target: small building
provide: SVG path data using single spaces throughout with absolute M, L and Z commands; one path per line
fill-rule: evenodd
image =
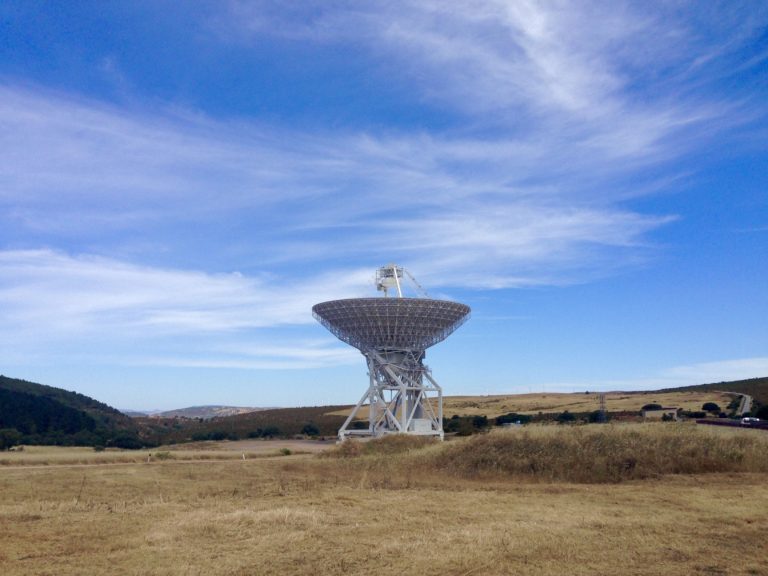
M 661 420 L 667 421 L 671 420 L 676 421 L 678 420 L 678 407 L 663 407 L 652 410 L 642 410 L 642 417 L 646 420 L 662 421 Z

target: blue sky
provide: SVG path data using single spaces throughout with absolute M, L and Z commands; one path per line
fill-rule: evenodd
M 355 402 L 367 383 L 363 358 L 326 332 L 311 316 L 312 303 L 335 298 L 374 295 L 373 270 L 392 260 L 407 267 L 433 296 L 463 301 L 473 308 L 472 320 L 428 353 L 428 362 L 448 395 L 654 388 L 768 375 L 768 6 L 763 2 L 436 2 L 422 0 L 386 2 L 3 2 L 0 6 L 0 324 L 0 373 L 82 392 L 121 408 L 162 409 L 197 404 L 281 406 Z

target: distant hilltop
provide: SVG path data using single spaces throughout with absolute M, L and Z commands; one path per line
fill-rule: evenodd
M 129 416 L 134 417 L 169 418 L 199 418 L 206 420 L 215 418 L 232 416 L 271 409 L 266 407 L 245 407 L 214 405 L 206 405 L 202 406 L 195 406 L 165 411 L 140 412 L 138 411 L 124 410 L 123 413 Z
M 351 405 L 278 408 L 207 405 L 160 412 L 131 413 L 133 418 L 103 403 L 78 393 L 0 375 L 0 451 L 19 445 L 71 445 L 101 448 L 138 448 L 197 441 L 211 441 L 303 436 L 334 436 L 350 414 Z M 446 397 L 444 411 L 446 429 L 460 435 L 511 422 L 535 421 L 546 422 L 589 421 L 599 407 L 598 394 L 588 392 L 512 395 Z M 741 395 L 751 396 L 751 416 L 768 420 L 768 376 L 738 381 L 714 383 L 664 390 L 606 393 L 607 412 L 618 417 L 639 418 L 641 408 L 647 404 L 671 406 L 693 413 L 700 411 L 708 403 L 716 404 L 721 413 L 709 416 L 713 421 L 723 413 L 735 412 L 739 408 Z M 367 426 L 367 415 L 362 415 L 352 426 Z
M 125 448 L 140 448 L 151 444 L 136 421 L 107 405 L 82 394 L 0 375 L 0 450 L 19 444 L 38 445 L 71 445 Z

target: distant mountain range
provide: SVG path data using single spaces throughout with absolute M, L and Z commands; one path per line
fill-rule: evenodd
M 199 418 L 206 420 L 214 418 L 231 416 L 253 412 L 272 409 L 273 408 L 255 407 L 244 407 L 217 405 L 203 405 L 165 411 L 154 411 L 144 412 L 128 410 L 122 410 L 123 414 L 133 417 L 176 418 Z
M 193 441 L 253 438 L 290 437 L 294 435 L 333 436 L 344 421 L 350 406 L 322 406 L 287 408 L 260 408 L 213 405 L 192 407 L 144 415 L 128 411 L 132 417 L 109 406 L 81 394 L 0 375 L 0 450 L 18 444 L 70 445 L 135 448 Z M 700 385 L 669 390 L 713 390 L 737 392 L 751 395 L 754 400 L 753 411 L 768 405 L 768 377 Z

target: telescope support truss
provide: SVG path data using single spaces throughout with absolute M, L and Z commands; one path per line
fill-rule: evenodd
M 406 433 L 411 435 L 436 436 L 443 440 L 443 416 L 442 389 L 434 379 L 428 367 L 423 364 L 424 351 L 401 351 L 368 349 L 362 352 L 368 361 L 369 387 L 350 414 L 338 433 L 340 443 L 351 437 L 380 437 L 390 434 Z M 369 407 L 368 428 L 349 428 L 365 404 Z

